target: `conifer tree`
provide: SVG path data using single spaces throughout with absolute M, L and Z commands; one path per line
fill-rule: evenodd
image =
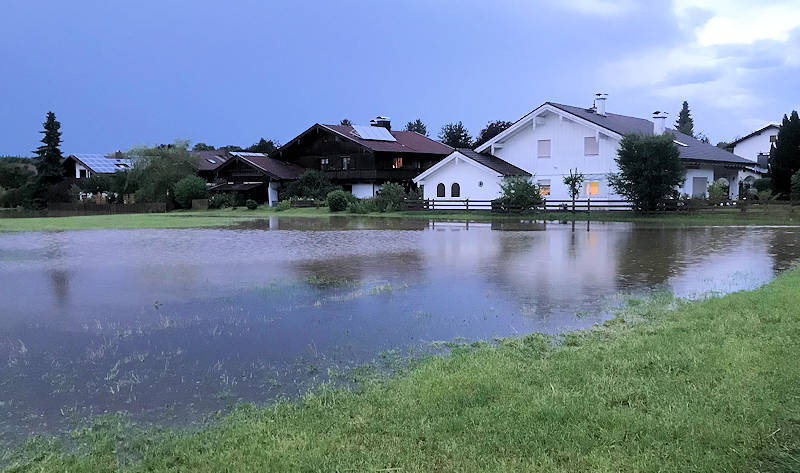
M 791 176 L 800 169 L 800 118 L 797 111 L 793 111 L 790 116 L 784 116 L 776 141 L 771 147 L 769 161 L 769 168 L 774 193 L 779 195 L 788 196 L 791 191 Z
M 60 130 L 61 124 L 57 121 L 54 112 L 48 112 L 41 132 L 44 136 L 41 141 L 43 144 L 37 148 L 35 162 L 37 170 L 37 179 L 40 184 L 46 187 L 51 186 L 63 180 L 64 172 L 62 165 L 63 156 L 59 147 L 61 143 L 61 134 Z
M 687 101 L 684 101 L 676 123 L 676 130 L 686 135 L 694 137 L 693 128 L 693 122 Z

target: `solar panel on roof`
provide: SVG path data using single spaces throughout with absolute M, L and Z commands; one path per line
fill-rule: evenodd
M 74 156 L 88 167 L 94 172 L 99 173 L 113 173 L 117 170 L 131 167 L 132 163 L 131 159 L 122 159 L 110 158 L 101 154 L 75 154 Z
M 353 129 L 362 139 L 380 141 L 388 141 L 392 142 L 396 141 L 395 137 L 384 127 L 371 126 L 357 125 L 352 125 Z

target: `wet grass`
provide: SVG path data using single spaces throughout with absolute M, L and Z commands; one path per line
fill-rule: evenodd
M 242 406 L 213 426 L 193 431 L 165 430 L 138 432 L 123 418 L 111 417 L 92 427 L 76 431 L 69 447 L 48 439 L 33 439 L 3 459 L 9 472 L 186 471 L 392 471 L 415 472 L 448 471 L 651 471 L 655 472 L 718 471 L 790 472 L 800 470 L 800 310 L 800 270 L 793 270 L 760 289 L 694 302 L 677 301 L 663 294 L 646 301 L 629 303 L 623 313 L 595 329 L 556 337 L 534 334 L 490 344 L 453 345 L 449 357 L 432 357 L 399 376 L 365 382 L 353 391 L 324 386 L 296 402 L 282 402 L 268 407 Z
M 314 217 L 321 218 L 334 216 L 360 218 L 406 218 L 436 220 L 500 221 L 526 219 L 552 221 L 614 221 L 676 226 L 719 225 L 800 225 L 800 208 L 786 205 L 774 205 L 765 207 L 753 206 L 743 213 L 736 209 L 719 208 L 685 213 L 672 212 L 668 213 L 643 214 L 623 211 L 619 212 L 597 211 L 589 213 L 556 212 L 520 214 L 499 214 L 483 211 L 444 210 L 440 211 L 406 211 L 360 215 L 354 216 L 347 213 L 331 213 L 326 207 L 294 209 L 280 212 L 273 208 L 261 207 L 253 211 L 241 208 L 201 211 L 176 211 L 159 214 L 130 214 L 66 217 L 0 218 L 0 231 L 46 231 L 106 229 L 224 227 L 247 226 L 248 222 L 266 219 L 271 216 L 296 217 Z

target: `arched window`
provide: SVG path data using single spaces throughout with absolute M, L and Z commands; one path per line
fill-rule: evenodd
M 445 197 L 445 186 L 443 183 L 439 183 L 437 186 L 437 197 Z
M 451 197 L 460 197 L 460 185 L 457 183 L 453 183 L 451 187 Z

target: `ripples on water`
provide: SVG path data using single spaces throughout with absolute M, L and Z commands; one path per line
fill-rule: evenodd
M 587 327 L 601 320 L 622 294 L 666 288 L 685 298 L 757 287 L 799 258 L 798 230 L 790 228 L 652 228 L 620 223 L 568 224 L 506 221 L 492 224 L 435 223 L 419 220 L 335 218 L 330 220 L 274 218 L 234 229 L 118 230 L 0 234 L 0 286 L 3 311 L 0 317 L 0 440 L 68 427 L 88 415 L 125 410 L 146 419 L 184 424 L 239 400 L 263 401 L 297 393 L 386 353 L 420 352 L 437 340 L 488 339 L 536 331 L 552 333 Z

